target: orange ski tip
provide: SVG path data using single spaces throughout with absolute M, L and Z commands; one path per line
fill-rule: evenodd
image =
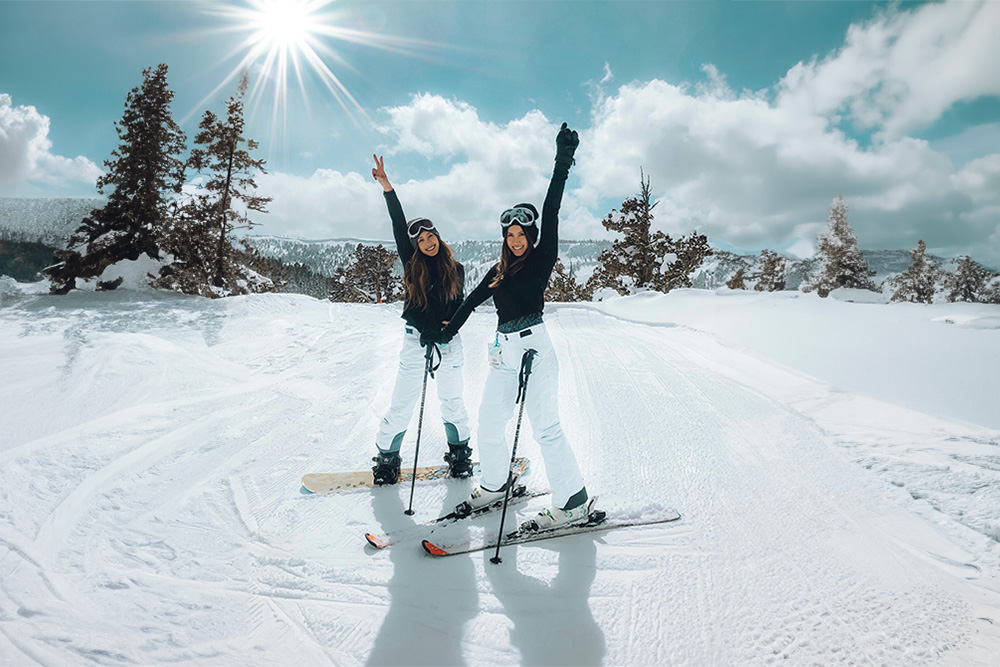
M 448 552 L 441 548 L 426 540 L 422 542 L 424 548 L 429 554 L 437 556 L 443 556 L 448 554 Z

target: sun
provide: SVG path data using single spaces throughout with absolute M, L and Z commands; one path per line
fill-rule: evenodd
M 255 110 L 267 96 L 271 105 L 272 130 L 276 131 L 283 127 L 287 116 L 289 91 L 296 87 L 306 108 L 310 108 L 310 99 L 316 96 L 316 81 L 321 85 L 320 91 L 333 97 L 349 119 L 359 123 L 372 120 L 328 63 L 333 63 L 356 72 L 334 48 L 336 42 L 350 43 L 419 56 L 442 47 L 434 43 L 370 32 L 350 27 L 358 18 L 348 9 L 330 9 L 336 0 L 245 0 L 239 4 L 215 2 L 209 5 L 207 12 L 224 18 L 226 26 L 219 31 L 240 33 L 244 37 L 233 53 L 240 60 L 220 84 L 203 100 L 201 105 L 246 73 L 252 82 L 247 100 Z
M 275 48 L 285 50 L 302 49 L 308 45 L 312 34 L 322 23 L 315 12 L 326 3 L 309 2 L 302 0 L 260 0 L 251 4 L 254 10 L 249 23 L 253 33 L 251 38 L 266 49 Z

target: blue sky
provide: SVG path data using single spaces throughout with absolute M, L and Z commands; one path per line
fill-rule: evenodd
M 362 32 L 360 40 L 318 35 L 323 62 L 355 99 L 343 107 L 314 71 L 289 84 L 287 101 L 275 107 L 263 57 L 250 64 L 251 85 L 259 86 L 249 126 L 270 171 L 259 179 L 262 193 L 275 198 L 257 233 L 317 238 L 390 236 L 379 187 L 370 178 L 371 153 L 381 153 L 408 215 L 432 217 L 448 238 L 494 238 L 497 213 L 515 201 L 542 199 L 551 167 L 555 131 L 563 120 L 581 132 L 581 146 L 563 206 L 564 238 L 606 238 L 600 219 L 638 189 L 640 167 L 651 180 L 659 227 L 676 235 L 698 229 L 720 247 L 809 254 L 835 195 L 845 195 L 862 248 L 911 248 L 923 238 L 933 253 L 965 254 L 1000 268 L 1000 67 L 1000 3 L 970 1 L 937 3 L 803 2 L 487 2 L 483 1 L 322 2 L 312 24 Z M 204 109 L 220 110 L 237 83 L 231 78 L 250 51 L 251 19 L 225 10 L 254 10 L 252 3 L 0 0 L 0 196 L 94 196 L 94 181 L 117 142 L 113 124 L 145 67 L 168 63 L 174 114 L 191 139 Z

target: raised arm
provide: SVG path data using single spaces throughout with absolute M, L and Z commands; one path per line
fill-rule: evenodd
M 415 252 L 409 241 L 405 216 L 397 196 L 386 175 L 384 168 L 384 159 L 378 156 L 373 155 L 375 165 L 372 169 L 373 178 L 383 187 L 385 200 L 391 219 L 394 238 L 401 262 L 405 265 Z
M 558 254 L 558 220 L 565 183 L 571 166 L 573 162 L 573 155 L 579 143 L 578 132 L 569 129 L 564 122 L 556 138 L 557 148 L 552 178 L 542 207 L 541 224 L 541 239 L 536 249 L 543 254 L 549 269 L 555 264 Z

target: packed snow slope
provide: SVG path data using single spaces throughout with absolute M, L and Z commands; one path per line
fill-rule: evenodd
M 1000 648 L 1000 436 L 996 428 L 997 310 L 967 305 L 900 308 L 797 295 L 719 294 L 691 291 L 576 306 L 549 304 L 545 319 L 560 359 L 561 415 L 591 492 L 610 514 L 638 516 L 675 506 L 683 519 L 668 525 L 579 536 L 503 550 L 503 564 L 490 564 L 489 553 L 435 560 L 422 554 L 415 529 L 387 552 L 364 548 L 363 531 L 400 529 L 448 510 L 469 492 L 469 481 L 433 482 L 416 487 L 413 518 L 405 516 L 409 486 L 309 497 L 298 492 L 302 473 L 370 467 L 374 433 L 391 394 L 402 330 L 398 307 L 336 304 L 284 294 L 212 300 L 146 292 L 77 293 L 55 298 L 6 283 L 0 317 L 0 664 L 470 664 L 751 665 L 786 664 L 995 665 Z M 495 316 L 481 308 L 464 327 L 466 399 L 475 424 Z M 446 446 L 433 386 L 429 392 L 419 458 L 439 462 Z M 545 466 L 526 422 L 518 452 L 533 459 L 530 486 L 546 488 Z M 494 516 L 438 533 L 453 541 L 497 530 Z M 972 398 L 980 391 L 994 396 L 960 411 L 939 385 Z M 404 443 L 404 457 L 414 456 L 415 422 Z

